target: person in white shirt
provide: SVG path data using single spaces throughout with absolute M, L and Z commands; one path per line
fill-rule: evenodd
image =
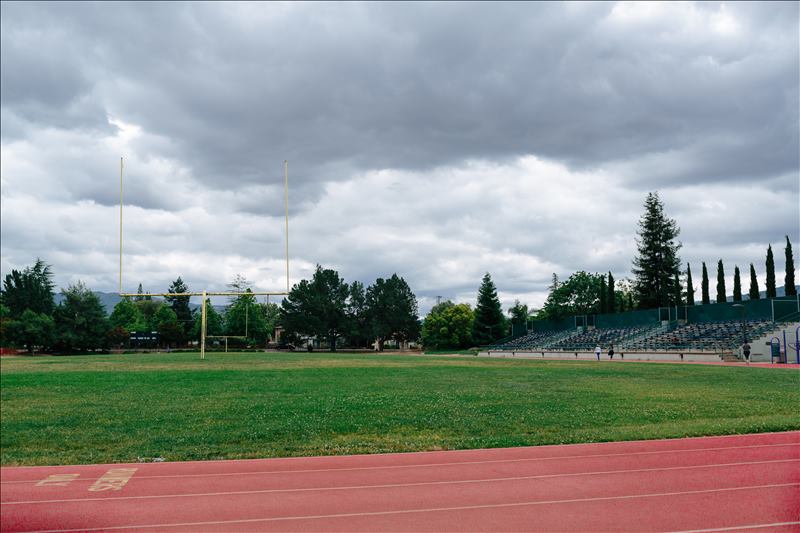
M 595 349 L 595 353 L 598 361 L 600 360 L 601 352 L 601 347 L 598 345 Z

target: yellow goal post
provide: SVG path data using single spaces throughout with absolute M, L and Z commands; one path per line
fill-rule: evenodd
M 205 353 L 207 334 L 207 320 L 206 301 L 209 296 L 226 296 L 230 297 L 249 296 L 285 296 L 289 294 L 290 287 L 289 268 L 289 229 L 288 206 L 288 161 L 284 160 L 284 195 L 285 217 L 285 251 L 286 273 L 286 291 L 211 291 L 205 290 L 198 292 L 170 293 L 133 293 L 123 292 L 123 189 L 124 159 L 120 157 L 120 196 L 119 219 L 119 289 L 118 293 L 120 297 L 173 297 L 178 296 L 185 297 L 202 296 L 201 309 L 201 330 L 200 351 L 201 359 L 205 359 Z

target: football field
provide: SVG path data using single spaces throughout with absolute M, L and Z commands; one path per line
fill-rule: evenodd
M 253 458 L 503 447 L 779 431 L 800 429 L 800 372 L 773 369 L 670 364 L 610 364 L 579 362 L 494 360 L 485 358 L 299 353 L 208 354 L 202 362 L 196 353 L 169 354 L 2 358 L 2 418 L 0 433 L 3 466 Z

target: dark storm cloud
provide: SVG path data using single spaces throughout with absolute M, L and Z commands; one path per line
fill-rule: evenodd
M 665 181 L 726 180 L 776 174 L 797 168 L 797 4 L 727 6 L 727 12 L 740 26 L 736 35 L 715 35 L 705 22 L 691 22 L 720 8 L 716 4 L 693 6 L 685 18 L 668 13 L 632 23 L 617 15 L 614 4 L 235 4 L 68 4 L 4 6 L 3 45 L 3 106 L 28 120 L 58 127 L 102 124 L 104 109 L 171 141 L 161 152 L 190 166 L 195 177 L 218 189 L 263 180 L 265 165 L 291 160 L 294 182 L 347 179 L 353 172 L 376 168 L 428 169 L 473 158 L 505 160 L 533 152 L 584 169 L 615 161 L 623 164 L 628 178 L 646 185 Z
M 564 277 L 579 269 L 629 276 L 634 234 L 646 192 L 658 189 L 683 231 L 684 261 L 758 262 L 766 243 L 799 231 L 798 3 L 311 3 L 5 3 L 0 4 L 0 121 L 3 151 L 3 271 L 23 266 L 45 251 L 71 282 L 83 273 L 109 289 L 114 283 L 119 156 L 126 156 L 126 204 L 129 210 L 130 271 L 151 286 L 164 285 L 179 271 L 195 285 L 216 286 L 241 268 L 269 288 L 281 283 L 283 159 L 290 160 L 293 278 L 309 274 L 315 263 L 340 269 L 348 280 L 372 281 L 398 271 L 423 298 L 474 296 L 481 274 L 490 270 L 505 298 L 541 303 L 553 271 Z M 43 213 L 35 225 L 30 223 L 30 212 Z

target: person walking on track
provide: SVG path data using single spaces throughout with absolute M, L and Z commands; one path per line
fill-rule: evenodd
M 598 361 L 600 360 L 601 352 L 601 348 L 598 344 L 598 346 L 596 346 L 595 351 L 596 357 Z

